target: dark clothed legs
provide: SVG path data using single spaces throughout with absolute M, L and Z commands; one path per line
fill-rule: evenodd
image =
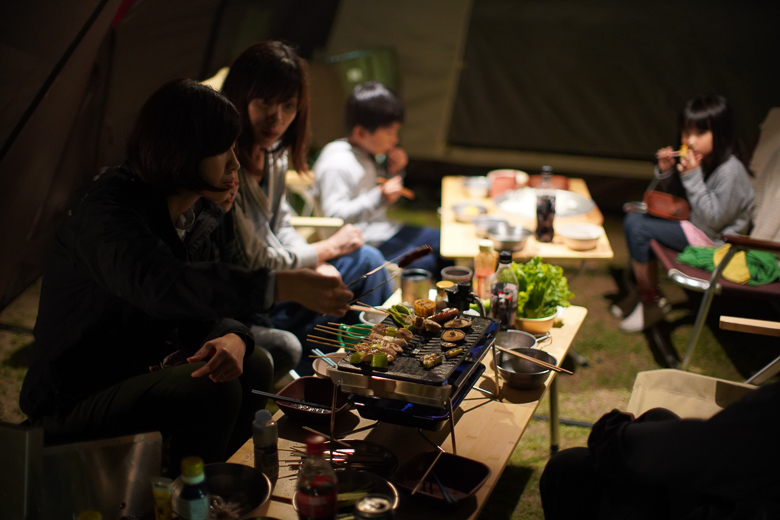
M 650 262 L 651 252 L 649 243 L 652 238 L 675 251 L 681 251 L 689 244 L 679 222 L 657 218 L 646 214 L 628 213 L 624 220 L 624 230 L 629 253 L 632 259 L 641 263 Z
M 81 401 L 68 413 L 60 417 L 50 416 L 35 422 L 43 426 L 47 443 L 65 443 L 157 431 L 170 440 L 170 474 L 178 475 L 181 459 L 190 455 L 200 455 L 206 463 L 225 460 L 229 443 L 238 420 L 253 416 L 256 409 L 264 406 L 265 401 L 250 393 L 252 388 L 265 389 L 269 387 L 272 367 L 265 352 L 257 348 L 253 355 L 244 360 L 244 372 L 240 378 L 226 383 L 215 383 L 206 377 L 193 378 L 190 374 L 205 364 L 201 362 L 184 364 L 130 378 L 94 394 Z M 245 442 L 251 434 L 251 418 L 248 424 L 236 429 L 237 436 L 243 436 Z

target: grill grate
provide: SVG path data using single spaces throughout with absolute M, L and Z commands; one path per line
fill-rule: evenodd
M 386 369 L 375 369 L 365 364 L 357 366 L 353 365 L 345 358 L 339 362 L 338 370 L 348 372 L 362 374 L 368 376 L 374 375 L 388 378 L 433 385 L 445 384 L 450 376 L 466 357 L 471 349 L 481 344 L 482 340 L 493 321 L 487 318 L 477 317 L 470 317 L 472 321 L 471 328 L 464 330 L 466 337 L 456 345 L 464 347 L 464 352 L 450 359 L 446 359 L 441 348 L 441 342 L 440 333 L 415 333 L 409 344 Z M 424 354 L 437 353 L 442 354 L 442 364 L 428 370 L 423 367 L 420 360 Z M 387 317 L 383 322 L 387 325 L 394 325 L 391 318 Z

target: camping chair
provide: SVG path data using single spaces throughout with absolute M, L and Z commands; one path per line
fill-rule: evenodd
M 753 299 L 758 298 L 774 300 L 780 299 L 780 281 L 760 286 L 748 286 L 721 279 L 721 274 L 733 256 L 739 251 L 751 249 L 780 253 L 780 243 L 752 239 L 737 235 L 723 235 L 722 239 L 731 246 L 723 259 L 711 274 L 706 271 L 688 266 L 677 262 L 677 252 L 662 245 L 655 240 L 651 240 L 650 245 L 659 262 L 666 271 L 671 280 L 686 289 L 704 293 L 680 368 L 686 370 L 690 362 L 713 300 L 716 294 Z M 754 380 L 768 368 L 751 377 L 748 382 Z M 780 362 L 779 358 L 771 363 Z

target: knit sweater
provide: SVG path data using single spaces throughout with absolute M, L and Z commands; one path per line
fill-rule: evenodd
M 742 163 L 732 155 L 726 161 L 713 171 L 705 181 L 701 167 L 682 175 L 672 171 L 660 173 L 656 167 L 656 175 L 662 188 L 672 183 L 676 175 L 680 175 L 685 194 L 690 206 L 690 214 L 689 221 L 708 236 L 717 245 L 721 245 L 720 234 L 746 234 L 751 221 L 751 214 L 754 202 L 754 193 L 748 173 Z

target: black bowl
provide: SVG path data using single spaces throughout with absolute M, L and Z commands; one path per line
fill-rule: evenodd
M 236 506 L 238 511 L 237 518 L 255 518 L 252 514 L 270 498 L 272 486 L 268 478 L 253 467 L 241 464 L 227 463 L 211 463 L 204 466 L 207 490 L 212 497 L 216 495 L 220 497 L 226 502 Z M 172 483 L 173 511 L 179 514 L 178 499 L 183 483 L 180 476 Z
M 329 409 L 332 405 L 334 385 L 330 379 L 326 379 L 315 376 L 304 376 L 291 382 L 278 392 L 279 395 L 303 401 Z M 307 408 L 301 405 L 277 400 L 277 404 L 284 414 L 294 420 L 307 425 L 320 425 L 329 423 L 331 414 Z M 337 395 L 335 412 L 337 416 L 349 410 L 348 394 L 340 391 Z

